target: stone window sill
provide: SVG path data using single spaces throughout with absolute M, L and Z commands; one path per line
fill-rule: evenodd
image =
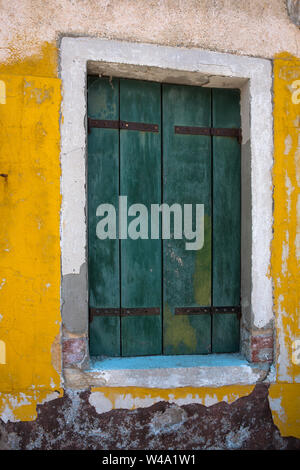
M 89 369 L 85 370 L 77 368 L 65 368 L 64 373 L 66 385 L 71 388 L 102 387 L 134 387 L 157 388 L 198 387 L 217 387 L 236 384 L 245 385 L 251 385 L 266 379 L 270 369 L 270 364 L 262 363 L 249 363 L 242 355 L 238 354 L 220 354 L 181 356 L 157 356 L 122 358 L 106 358 L 101 360 L 91 359 Z

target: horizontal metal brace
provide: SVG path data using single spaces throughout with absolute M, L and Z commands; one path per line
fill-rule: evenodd
M 160 308 L 153 307 L 147 308 L 96 308 L 90 307 L 89 312 L 90 310 L 90 322 L 92 322 L 95 316 L 105 317 L 116 316 L 147 316 L 160 315 Z
M 198 135 L 211 136 L 211 128 L 209 127 L 205 127 L 185 126 L 174 126 L 175 132 L 175 134 L 195 135 Z
M 211 314 L 209 315 L 218 314 L 233 314 L 233 313 L 237 314 L 238 318 L 242 317 L 241 316 L 241 307 L 239 306 L 213 307 L 207 306 L 209 307 L 185 307 L 175 308 L 175 315 L 192 315 Z
M 118 308 L 94 308 L 90 307 L 89 310 L 89 321 L 92 322 L 95 316 L 107 317 L 118 316 L 120 315 L 120 309 Z
M 160 308 L 122 308 L 121 311 L 121 316 L 147 316 L 160 315 Z
M 93 119 L 88 117 L 88 131 L 89 133 L 91 128 L 119 129 L 126 130 L 133 130 L 147 132 L 159 132 L 159 125 L 155 124 L 136 122 L 132 122 L 120 120 L 105 120 Z
M 212 308 L 212 312 L 213 314 L 222 313 L 240 313 L 241 311 L 241 307 L 239 306 L 224 306 L 220 307 L 210 307 Z
M 148 132 L 159 132 L 159 126 L 156 124 L 150 124 L 146 123 L 134 122 L 120 121 L 120 129 L 133 130 Z
M 90 129 L 93 128 L 101 128 L 114 129 L 118 129 L 120 128 L 119 121 L 117 120 L 100 120 L 89 118 L 88 119 L 88 130 L 90 133 Z
M 90 307 L 90 321 L 92 321 L 95 316 L 107 317 L 108 316 L 147 316 L 160 315 L 160 307 L 138 308 L 96 308 Z M 181 307 L 175 308 L 175 315 L 196 315 L 207 314 L 211 315 L 216 314 L 237 314 L 240 319 L 241 313 L 241 306 L 233 306 L 215 307 L 207 306 L 205 307 Z
M 211 308 L 209 307 L 183 307 L 179 308 L 175 308 L 175 315 L 191 315 L 210 314 L 211 312 Z
M 159 132 L 159 125 L 155 124 L 148 123 L 134 122 L 119 120 L 103 120 L 88 118 L 88 131 L 89 133 L 91 128 L 119 129 L 126 130 L 133 130 L 145 132 Z M 176 134 L 195 135 L 213 136 L 232 137 L 236 137 L 240 144 L 242 139 L 241 128 L 213 128 L 209 127 L 187 126 L 174 126 L 175 132 Z
M 174 126 L 175 134 L 194 135 L 214 136 L 231 137 L 236 137 L 241 144 L 242 137 L 241 128 L 217 128 L 209 127 L 187 126 Z

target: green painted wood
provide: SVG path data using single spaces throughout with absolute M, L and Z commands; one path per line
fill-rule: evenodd
M 235 137 L 213 137 L 213 306 L 240 306 L 240 289 L 241 223 L 240 214 L 241 206 L 240 199 L 241 189 L 240 185 L 241 161 L 240 145 Z M 213 107 L 213 126 L 231 128 L 240 126 L 240 108 L 239 103 L 240 97 L 239 90 L 212 89 Z M 236 352 L 239 348 L 239 340 L 237 332 L 239 328 L 239 321 L 236 315 L 220 314 L 213 316 L 212 347 L 212 352 Z
M 89 307 L 106 308 L 120 308 L 119 249 L 119 241 L 110 239 L 100 240 L 96 235 L 96 227 L 101 217 L 96 217 L 96 210 L 99 204 L 109 203 L 118 208 L 119 181 L 119 131 L 111 129 L 100 129 L 92 128 L 88 136 L 88 254 L 89 276 Z M 97 119 L 119 119 L 119 81 L 104 78 L 88 77 L 88 116 Z M 120 316 L 108 317 L 95 316 L 90 324 L 90 355 L 95 356 L 103 355 L 112 356 L 120 356 Z
M 89 265 L 90 307 L 120 308 L 120 304 L 126 308 L 160 308 L 163 301 L 163 354 L 196 354 L 214 352 L 234 352 L 239 350 L 239 321 L 236 314 L 214 314 L 211 322 L 210 315 L 175 315 L 175 307 L 211 306 L 211 299 L 214 306 L 240 305 L 240 146 L 235 138 L 213 137 L 213 159 L 211 155 L 211 138 L 205 136 L 179 135 L 174 133 L 174 125 L 190 126 L 239 127 L 239 92 L 235 90 L 214 90 L 174 85 L 163 85 L 163 164 L 161 160 L 161 133 L 121 130 L 92 129 L 88 137 L 88 173 Z M 150 204 L 164 202 L 170 204 L 205 204 L 205 247 L 197 251 L 186 251 L 186 239 L 178 240 L 173 238 L 163 241 L 163 257 L 161 240 L 99 240 L 96 236 L 97 217 L 96 210 L 100 203 L 112 203 L 117 209 L 119 193 L 128 196 L 127 204 L 141 203 L 148 207 L 149 238 L 150 234 Z M 127 80 L 113 80 L 88 77 L 88 116 L 97 119 L 112 119 L 159 124 L 161 131 L 161 86 L 156 83 Z M 105 317 L 94 316 L 90 326 L 90 355 L 129 356 L 162 354 L 162 314 L 150 316 Z M 213 122 L 211 123 L 211 94 L 212 92 Z M 163 268 L 163 300 L 162 295 L 162 264 Z M 213 235 L 211 220 L 213 216 Z
M 163 317 L 164 354 L 192 354 L 209 353 L 211 349 L 211 319 L 209 314 L 195 315 L 175 315 L 175 307 L 211 306 L 211 139 L 207 136 L 174 134 L 174 126 L 198 126 L 205 127 L 210 126 L 211 112 L 210 90 L 198 87 L 171 85 L 163 85 L 163 200 L 170 205 L 175 203 L 184 204 L 205 204 L 205 239 L 203 248 L 197 251 L 188 251 L 185 246 L 186 240 L 173 238 L 163 241 L 163 302 L 164 306 Z
M 107 317 L 95 316 L 90 324 L 89 340 L 90 350 L 90 356 L 104 356 L 113 357 L 120 356 L 120 317 L 117 316 L 113 317 Z
M 161 133 L 126 130 L 120 130 L 120 184 L 121 194 L 128 197 L 128 206 L 139 203 L 143 204 L 148 208 L 150 229 L 150 204 L 161 203 Z M 121 302 L 123 308 L 161 308 L 161 240 L 151 240 L 149 231 L 149 239 L 134 239 L 121 240 Z M 156 124 L 161 128 L 161 113 L 160 84 L 133 80 L 120 80 L 120 119 L 125 121 L 140 122 Z M 160 315 L 122 317 L 121 322 L 122 356 L 150 355 L 161 354 L 162 350 L 161 312 Z M 130 224 L 135 217 L 130 216 L 128 220 Z
M 239 351 L 239 338 L 240 334 L 239 332 L 240 328 L 239 321 L 236 314 L 226 313 L 218 313 L 213 315 L 212 337 L 212 349 L 213 353 L 231 353 Z

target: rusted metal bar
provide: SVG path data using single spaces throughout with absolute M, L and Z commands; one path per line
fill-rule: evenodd
M 117 120 L 100 120 L 96 119 L 88 118 L 88 130 L 90 131 L 91 128 L 100 128 L 115 129 L 119 129 L 119 121 Z
M 241 134 L 241 129 L 237 128 L 211 128 L 211 135 L 214 136 L 232 137 L 236 137 L 239 138 Z
M 236 313 L 239 319 L 240 317 L 241 319 L 241 307 L 239 306 L 229 306 L 231 307 L 226 306 L 224 307 L 212 307 L 212 314 L 229 314 Z
M 175 126 L 175 134 L 197 135 L 200 135 L 211 136 L 211 128 L 209 127 L 205 127 L 187 126 Z
M 158 132 L 160 127 L 156 124 L 150 124 L 146 123 L 134 122 L 120 121 L 120 129 L 130 130 L 134 130 L 148 132 Z
M 118 308 L 94 308 L 90 307 L 89 310 L 89 321 L 92 322 L 95 316 L 107 317 L 114 316 L 120 316 L 120 309 Z
M 230 137 L 236 137 L 240 145 L 242 141 L 242 133 L 240 128 L 212 128 L 212 134 L 213 136 Z
M 218 128 L 208 127 L 188 126 L 174 126 L 175 134 L 196 135 L 213 136 L 232 137 L 236 137 L 241 144 L 242 134 L 240 128 Z
M 210 314 L 211 312 L 211 307 L 181 307 L 179 308 L 175 308 L 175 315 L 191 315 Z
M 145 316 L 160 315 L 160 308 L 152 308 L 154 307 L 146 308 L 94 308 L 90 307 L 89 311 L 90 313 L 89 318 L 91 322 L 95 316 L 107 317 L 110 316 Z
M 225 314 L 236 313 L 240 319 L 241 315 L 241 307 L 239 306 L 214 307 L 207 306 L 209 307 L 185 307 L 175 308 L 175 315 L 187 315 L 216 314 Z
M 129 130 L 134 130 L 146 132 L 159 132 L 159 126 L 156 124 L 136 122 L 131 122 L 119 120 L 103 120 L 88 118 L 88 132 L 92 128 L 118 129 Z
M 160 315 L 160 308 L 156 308 L 152 307 L 153 308 L 122 308 L 121 311 L 121 315 L 124 316 L 147 316 Z

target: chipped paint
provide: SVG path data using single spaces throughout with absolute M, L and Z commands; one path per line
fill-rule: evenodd
M 271 384 L 269 399 L 274 421 L 284 436 L 291 435 L 300 437 L 300 389 L 297 383 L 300 372 L 300 365 L 293 361 L 293 345 L 300 336 L 299 296 L 300 274 L 299 266 L 300 256 L 299 247 L 300 219 L 299 208 L 300 185 L 300 143 L 299 121 L 300 103 L 297 98 L 299 93 L 298 87 L 300 74 L 300 60 L 287 53 L 275 56 L 274 65 L 274 162 L 273 173 L 274 195 L 274 236 L 272 246 L 272 273 L 274 285 L 274 303 L 276 319 L 277 341 L 277 384 Z
M 64 394 L 60 391 L 50 392 L 46 390 L 37 390 L 35 391 L 21 392 L 2 394 L 0 394 L 0 418 L 5 423 L 9 422 L 30 421 L 37 419 L 37 410 L 36 408 L 38 404 L 42 404 L 60 397 Z
M 292 436 L 300 438 L 300 384 L 290 384 L 284 383 L 282 384 L 271 384 L 269 391 L 269 402 L 274 422 L 279 429 L 282 436 Z
M 31 54 L 22 60 L 15 54 L 13 49 L 10 56 L 7 60 L 0 63 L 0 74 L 23 76 L 25 75 L 30 76 L 50 77 L 57 78 L 58 51 L 55 42 L 46 42 L 40 43 L 35 47 Z
M 5 363 L 6 365 L 6 345 L 4 341 L 0 340 L 0 364 L 4 365 Z
M 5 81 L 1 80 L 0 81 L 0 104 L 6 104 L 6 88 Z
M 272 273 L 274 281 L 274 298 L 276 318 L 278 346 L 277 377 L 279 381 L 293 382 L 293 377 L 300 372 L 299 366 L 292 363 L 292 354 L 291 347 L 292 343 L 300 334 L 298 325 L 299 311 L 299 288 L 300 278 L 297 248 L 297 235 L 300 229 L 297 225 L 299 221 L 298 209 L 299 205 L 300 178 L 299 153 L 299 126 L 295 125 L 300 108 L 299 104 L 295 104 L 292 99 L 293 89 L 291 85 L 295 82 L 295 78 L 300 77 L 300 60 L 287 54 L 280 54 L 274 61 L 274 162 L 273 172 L 274 192 L 274 237 L 272 245 Z
M 254 385 L 247 385 L 245 386 L 228 386 L 217 388 L 199 388 L 185 387 L 173 389 L 157 389 L 130 387 L 92 387 L 89 399 L 90 404 L 95 407 L 96 411 L 100 414 L 115 409 L 133 409 L 149 407 L 156 403 L 163 401 L 176 404 L 180 406 L 187 404 L 201 404 L 208 407 L 220 402 L 232 403 L 236 400 L 243 396 L 248 396 L 254 389 Z
M 0 424 L 0 430 L 8 430 L 1 437 L 2 448 L 26 449 L 88 449 L 92 450 L 137 449 L 159 449 L 163 450 L 174 449 L 248 449 L 300 449 L 300 440 L 290 437 L 281 437 L 278 429 L 273 422 L 268 400 L 268 385 L 258 384 L 250 394 L 234 401 L 230 404 L 224 401 L 214 405 L 209 401 L 207 407 L 197 403 L 179 404 L 160 401 L 149 407 L 142 407 L 132 410 L 120 408 L 98 414 L 95 408 L 89 401 L 90 394 L 88 390 L 78 392 L 67 389 L 63 397 L 38 407 L 38 418 L 33 422 L 9 422 L 4 426 Z

